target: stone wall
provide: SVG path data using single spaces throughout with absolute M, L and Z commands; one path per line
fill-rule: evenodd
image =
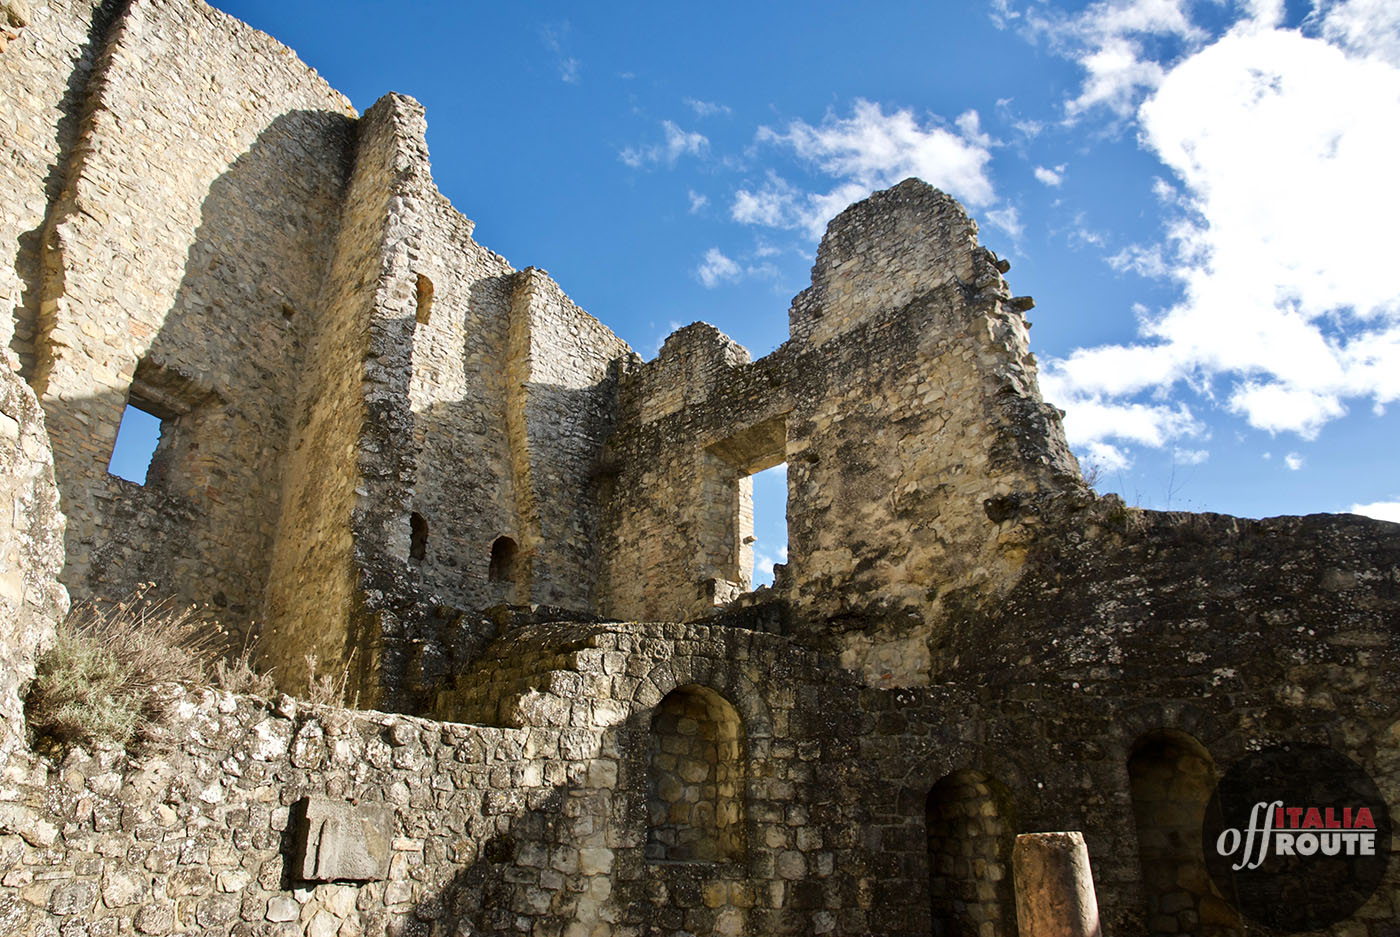
M 510 335 L 510 359 L 506 369 L 506 407 L 511 436 L 515 496 L 522 554 L 515 600 L 590 611 L 596 606 L 593 585 L 597 577 L 601 520 L 599 489 L 604 444 L 615 423 L 617 366 L 636 359 L 629 347 L 598 321 L 574 304 L 545 272 L 531 268 L 519 274 L 513 298 Z
M 158 592 L 213 603 L 230 625 L 246 624 L 260 609 L 277 509 L 281 467 L 307 328 L 316 318 L 316 297 L 339 206 L 353 114 L 348 102 L 268 36 L 199 3 L 134 0 L 113 11 L 51 5 L 1 61 L 22 65 L 26 40 L 47 49 L 50 35 L 59 40 L 46 88 L 61 77 L 66 97 L 51 101 L 34 120 L 62 112 L 58 136 L 37 158 L 51 160 L 47 191 L 37 265 L 22 255 L 18 271 L 26 296 L 16 315 L 16 343 L 47 414 L 68 526 L 66 580 L 79 596 L 118 597 L 142 581 L 155 581 Z M 108 476 L 106 468 L 123 410 L 128 401 L 162 418 L 161 475 L 143 487 Z M 37 194 L 7 224 L 32 224 Z M 150 539 L 132 538 L 132 529 L 151 529 Z
M 608 458 L 619 470 L 609 517 L 610 555 L 600 604 L 604 612 L 623 617 L 697 617 L 749 587 L 752 559 L 746 527 L 750 473 L 787 461 L 789 558 L 780 597 L 817 631 L 838 632 L 847 663 L 873 683 L 900 685 L 929 681 L 928 640 L 943 627 L 945 593 L 972 586 L 993 597 L 1014 585 L 1035 529 L 1060 496 L 1068 503 L 1088 496 L 1054 410 L 1040 399 L 1022 311 L 1029 303 L 1012 298 L 996 257 L 976 246 L 975 227 L 954 200 L 913 179 L 847 209 L 831 223 L 814 268 L 813 285 L 793 302 L 791 340 L 759 362 L 709 326 L 695 325 L 672 335 L 657 358 L 623 380 L 620 422 Z
M 175 749 L 127 767 L 113 752 L 52 767 L 11 765 L 0 805 L 0 916 L 25 933 L 77 919 L 114 934 L 129 920 L 138 933 L 529 933 L 649 935 L 934 935 L 971 922 L 982 932 L 1011 933 L 1005 845 L 1016 832 L 1052 829 L 1084 831 L 1107 934 L 1144 933 L 1161 898 L 1151 890 L 1157 843 L 1135 826 L 1136 799 L 1158 797 L 1134 782 L 1135 759 L 1155 737 L 1191 738 L 1222 769 L 1256 747 L 1280 741 L 1325 742 L 1365 766 L 1392 803 L 1400 791 L 1395 626 L 1400 530 L 1378 522 L 1303 520 L 1251 522 L 1133 514 L 1107 498 L 1084 509 L 1079 526 L 1028 556 L 1026 575 L 1006 599 L 1013 629 L 963 609 L 935 686 L 879 689 L 797 639 L 724 625 L 558 623 L 509 627 L 439 698 L 440 712 L 477 725 L 191 694 L 170 733 Z M 303 861 L 296 807 L 308 795 L 351 827 L 358 816 L 392 817 L 383 844 L 323 840 L 315 863 L 348 862 L 356 881 L 320 882 Z M 1399 921 L 1400 869 L 1357 916 L 1327 933 L 1383 937 Z M 1226 933 L 1203 897 L 1186 933 Z M 709 822 L 710 783 L 715 813 L 738 821 L 741 833 Z M 669 843 L 724 847 L 664 855 Z M 736 780 L 735 799 L 726 804 L 720 787 Z
M 0 242 L 8 246 L 0 270 L 0 337 L 8 365 L 32 370 L 34 330 L 38 316 L 40 241 L 50 209 L 64 187 L 68 160 L 75 139 L 84 89 L 118 2 L 92 0 L 17 5 L 4 4 L 0 29 L 16 34 L 4 47 L 0 67 L 7 92 L 0 101 L 0 140 L 8 157 L 0 165 Z M 22 27 L 13 21 L 17 10 L 26 22 Z
M 63 564 L 63 517 L 59 510 L 59 495 L 53 479 L 52 457 L 40 407 L 32 392 L 15 373 L 0 367 L 0 505 L 5 506 L 0 512 L 0 764 L 4 763 L 12 747 L 25 742 L 23 691 L 33 676 L 37 652 L 50 641 L 55 627 L 68 608 L 68 596 L 57 580 Z

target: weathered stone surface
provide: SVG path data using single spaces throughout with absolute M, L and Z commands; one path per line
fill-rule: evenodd
M 1082 834 L 1075 832 L 1021 834 L 1016 837 L 1013 853 L 1017 915 L 1020 937 L 1101 937 L 1102 933 L 1088 854 Z
M 37 651 L 49 641 L 58 622 L 68 609 L 68 595 L 57 579 L 64 560 L 62 537 L 64 518 L 59 508 L 59 494 L 54 482 L 52 460 L 42 412 L 31 390 L 12 372 L 0 366 L 0 626 L 0 765 L 24 735 L 23 702 L 19 694 L 33 676 Z
M 299 805 L 297 835 L 300 879 L 311 881 L 372 881 L 386 878 L 389 872 L 391 832 L 395 827 L 392 811 L 380 806 L 356 805 L 319 797 L 307 797 Z
M 112 599 L 136 582 L 210 606 L 234 630 L 265 621 L 264 652 L 289 691 L 302 687 L 309 653 L 374 713 L 189 690 L 175 708 L 171 750 L 136 762 L 115 751 L 10 761 L 0 784 L 0 929 L 22 933 L 258 934 L 835 935 L 1015 932 L 1011 843 L 1019 829 L 1079 829 L 1092 851 L 1104 932 L 1237 935 L 1240 923 L 1184 850 L 1214 769 L 1271 740 L 1326 741 L 1367 767 L 1390 798 L 1400 797 L 1400 527 L 1353 517 L 1243 519 L 1136 511 L 1086 488 L 1036 382 L 1024 311 L 961 205 L 914 179 L 873 195 L 832 220 L 782 347 L 760 360 L 708 325 L 686 326 L 645 363 L 538 268 L 518 270 L 483 246 L 431 181 L 422 107 L 390 94 L 361 116 L 283 47 L 196 0 L 35 2 L 1 56 L 0 240 L 16 252 L 0 269 L 8 360 L 38 392 L 69 524 L 66 581 L 81 595 Z M 0 706 L 18 739 L 19 694 L 36 646 L 61 611 L 59 528 L 38 407 L 9 373 L 0 398 L 6 552 L 0 558 Z M 788 462 L 791 557 L 772 588 L 751 594 L 750 472 Z M 145 487 L 109 478 L 104 468 L 125 402 L 157 410 L 169 429 Z M 1398 868 L 1338 937 L 1394 937 Z M 307 801 L 306 850 L 294 857 L 293 805 Z

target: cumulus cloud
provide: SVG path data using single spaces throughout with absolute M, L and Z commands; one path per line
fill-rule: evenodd
M 959 115 L 952 130 L 936 121 L 921 122 L 911 110 L 901 109 L 887 113 L 880 104 L 858 98 L 849 116 L 842 117 L 830 112 L 818 126 L 796 119 L 781 129 L 759 128 L 757 142 L 787 149 L 808 166 L 833 180 L 834 186 L 825 192 L 807 192 L 770 171 L 761 184 L 741 187 L 735 194 L 730 217 L 745 223 L 802 230 L 812 237 L 819 237 L 827 221 L 853 202 L 913 175 L 949 192 L 974 208 L 995 210 L 997 198 L 987 167 L 993 142 L 983 131 L 975 110 Z M 1014 229 L 1018 224 L 1014 210 L 1002 209 L 1001 221 Z
M 673 167 L 681 156 L 701 156 L 709 151 L 709 139 L 699 132 L 687 132 L 671 121 L 665 119 L 662 123 L 663 141 L 636 147 L 627 147 L 620 152 L 619 157 L 623 163 L 634 168 L 641 168 L 648 165 L 662 164 Z
M 1166 308 L 1139 316 L 1140 334 L 1136 342 L 1077 350 L 1045 367 L 1058 404 L 1070 410 L 1065 427 L 1089 426 L 1080 437 L 1129 439 L 1147 445 L 1140 423 L 1105 429 L 1104 409 L 1144 406 L 1165 441 L 1188 428 L 1184 405 L 1163 404 L 1164 396 L 1183 384 L 1262 430 L 1314 438 L 1323 426 L 1346 413 L 1350 401 L 1367 401 L 1377 410 L 1400 398 L 1400 297 L 1394 289 L 1392 220 L 1400 210 L 1400 180 L 1392 166 L 1400 146 L 1400 73 L 1381 34 L 1400 37 L 1390 5 L 1360 0 L 1327 7 L 1315 36 L 1275 27 L 1280 13 L 1276 3 L 1259 0 L 1233 28 L 1169 67 L 1136 112 L 1140 139 L 1175 175 L 1175 185 L 1159 179 L 1153 189 L 1169 213 L 1162 243 L 1132 246 L 1108 259 L 1115 268 L 1173 280 L 1181 298 Z M 1174 3 L 1157 6 L 1160 23 L 1172 22 Z
M 698 213 L 708 205 L 710 200 L 706 195 L 696 192 L 693 190 L 688 190 L 689 212 L 693 214 Z
M 1350 509 L 1351 513 L 1358 514 L 1381 520 L 1400 523 L 1400 500 L 1394 501 L 1380 501 L 1368 503 L 1357 503 L 1352 505 Z
M 1298 471 L 1304 466 L 1304 460 L 1302 456 L 1295 452 L 1291 452 L 1285 455 L 1284 460 L 1286 467 L 1292 471 Z
M 718 247 L 712 247 L 706 251 L 701 262 L 694 272 L 698 280 L 707 288 L 714 288 L 724 283 L 735 282 L 744 277 L 757 277 L 776 278 L 779 274 L 778 268 L 770 262 L 749 263 L 745 264 L 728 257 Z M 768 255 L 760 252 L 755 255 L 761 258 Z
M 1052 187 L 1057 187 L 1061 185 L 1063 181 L 1063 175 L 1066 169 L 1066 164 L 1061 164 L 1053 168 L 1040 166 L 1036 166 L 1033 171 L 1035 178 L 1043 184 Z
M 1089 112 L 1102 109 L 1121 119 L 1130 117 L 1141 95 L 1161 85 L 1167 70 L 1153 53 L 1164 48 L 1191 48 L 1207 36 L 1189 17 L 1190 0 L 1100 0 L 1073 14 L 1042 4 L 1030 4 L 1023 10 L 1014 10 L 1008 0 L 995 0 L 992 17 L 1000 28 L 1013 23 L 1034 39 L 1047 41 L 1056 51 L 1077 63 L 1085 73 L 1078 94 L 1065 102 L 1066 121 L 1073 122 Z
M 1391 0 L 1348 0 L 1341 2 L 1334 0 L 1322 0 L 1317 6 L 1317 17 L 1323 38 L 1355 54 L 1375 58 L 1400 67 L 1400 6 Z
M 702 262 L 695 271 L 696 276 L 705 287 L 713 288 L 724 282 L 737 280 L 742 276 L 743 270 L 739 264 L 724 254 L 717 248 L 713 247 L 706 251 Z

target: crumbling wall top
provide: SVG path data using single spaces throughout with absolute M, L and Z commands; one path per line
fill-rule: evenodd
M 796 296 L 788 313 L 791 339 L 818 345 L 869 318 L 901 308 L 920 295 L 948 282 L 973 283 L 977 278 L 977 225 L 954 198 L 913 177 L 848 207 L 829 223 L 812 270 L 812 285 Z

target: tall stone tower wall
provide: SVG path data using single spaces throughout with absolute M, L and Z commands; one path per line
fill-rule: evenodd
M 243 624 L 259 613 L 277 517 L 281 467 L 307 339 L 339 209 L 354 122 L 350 104 L 273 39 L 201 4 L 137 0 L 109 6 L 40 4 L 29 42 L 17 41 L 0 62 L 39 87 L 29 122 L 61 112 L 57 135 L 30 150 L 19 207 L 6 206 L 9 227 L 35 224 L 34 170 L 47 159 L 45 200 L 37 237 L 23 240 L 14 268 L 24 284 L 12 317 L 14 351 L 46 410 L 68 526 L 66 580 L 77 596 L 117 596 L 148 580 L 185 599 L 212 602 L 231 624 Z M 161 441 L 145 486 L 115 478 L 105 471 L 124 408 L 130 402 L 162 420 Z M 67 41 L 42 58 L 28 51 L 47 48 L 50 35 Z M 27 122 L 15 134 L 28 141 Z

